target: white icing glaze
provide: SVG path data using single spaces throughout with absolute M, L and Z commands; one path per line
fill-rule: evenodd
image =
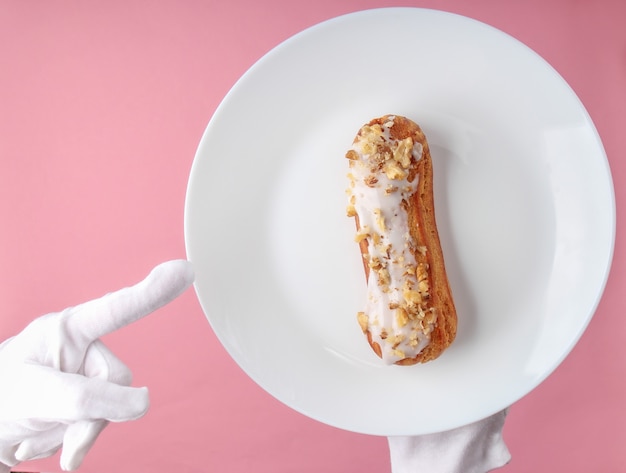
M 349 198 L 348 215 L 358 215 L 360 228 L 355 240 L 367 239 L 369 256 L 365 258 L 370 268 L 367 291 L 367 299 L 363 313 L 358 314 L 361 328 L 370 332 L 373 341 L 380 345 L 383 359 L 388 365 L 405 358 L 413 358 L 429 344 L 434 322 L 434 314 L 431 309 L 425 309 L 423 302 L 428 296 L 428 282 L 424 265 L 418 265 L 413 251 L 425 251 L 425 248 L 415 248 L 409 233 L 408 214 L 402 204 L 417 190 L 419 175 L 410 183 L 408 169 L 414 161 L 420 160 L 422 156 L 422 147 L 420 143 L 413 144 L 411 137 L 401 141 L 390 138 L 393 116 L 382 127 L 378 125 L 364 127 L 347 155 L 350 160 L 350 187 L 347 192 Z

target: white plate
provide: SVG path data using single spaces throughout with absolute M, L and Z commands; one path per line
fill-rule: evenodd
M 201 140 L 191 171 L 185 213 L 185 233 L 188 256 L 197 270 L 196 291 L 210 324 L 230 355 L 253 380 L 286 405 L 317 420 L 346 430 L 379 435 L 415 435 L 450 429 L 485 417 L 519 400 L 548 376 L 572 349 L 591 319 L 604 287 L 613 251 L 615 211 L 611 176 L 600 139 L 584 107 L 563 79 L 540 57 L 510 36 L 477 21 L 444 12 L 409 8 L 369 10 L 336 18 L 301 32 L 269 52 L 238 81 L 215 112 Z M 347 164 L 344 155 L 360 125 L 385 113 L 406 115 L 421 124 L 430 142 L 434 161 L 437 220 L 459 318 L 458 339 L 440 358 L 428 364 L 404 367 L 382 365 L 365 341 L 354 317 L 364 302 L 365 284 L 352 219 L 345 217 Z

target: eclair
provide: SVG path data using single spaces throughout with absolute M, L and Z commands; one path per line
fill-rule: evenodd
M 367 287 L 367 295 L 363 310 L 358 312 L 357 321 L 372 349 L 386 364 L 409 365 L 431 361 L 440 356 L 456 338 L 457 316 L 447 275 L 435 218 L 432 162 L 428 143 L 422 129 L 411 120 L 397 115 L 387 115 L 372 120 L 360 129 L 345 156 L 349 163 L 349 178 L 347 215 L 356 221 L 356 241 L 360 247 Z

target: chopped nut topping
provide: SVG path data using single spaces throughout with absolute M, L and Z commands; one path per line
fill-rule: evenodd
M 377 245 L 377 247 L 380 252 L 380 253 L 385 255 L 386 259 L 390 259 L 391 248 L 391 244 L 385 244 L 387 245 L 382 244 L 381 245 Z
M 359 325 L 364 333 L 368 330 L 368 319 L 367 315 L 363 312 L 358 312 L 357 314 L 357 318 Z
M 388 270 L 385 267 L 381 268 L 377 271 L 378 279 L 378 285 L 381 286 L 388 286 L 391 281 L 390 275 Z
M 352 160 L 354 161 L 359 159 L 358 153 L 357 152 L 353 150 L 349 150 L 346 154 L 345 156 L 347 159 Z
M 425 263 L 419 263 L 417 267 L 417 271 L 418 281 L 420 281 L 424 280 L 428 278 L 428 265 Z
M 394 152 L 393 156 L 394 160 L 400 164 L 403 169 L 409 169 L 411 162 L 411 158 L 413 143 L 412 139 L 409 137 L 399 142 L 397 147 Z
M 404 351 L 397 349 L 396 350 L 395 348 L 394 353 L 399 359 L 404 359 L 406 356 Z
M 407 175 L 407 173 L 397 162 L 393 161 L 387 161 L 384 166 L 384 171 L 387 177 L 392 180 L 400 180 L 404 179 Z
M 393 193 L 397 192 L 398 188 L 397 186 L 390 185 L 389 184 L 385 190 L 385 194 L 389 195 Z
M 409 319 L 408 313 L 407 312 L 405 308 L 399 307 L 396 311 L 396 320 L 399 327 L 403 327 L 408 323 Z
M 375 187 L 378 182 L 378 178 L 375 175 L 371 174 L 364 179 L 365 184 L 369 187 Z
M 374 153 L 375 152 L 375 148 L 372 143 L 368 142 L 364 142 L 366 143 L 363 143 L 361 148 L 363 153 L 366 155 L 370 155 Z
M 412 307 L 416 306 L 422 303 L 422 294 L 418 291 L 412 290 L 408 289 L 410 290 L 405 290 L 403 291 L 403 295 L 408 305 Z
M 436 311 L 434 307 L 432 307 L 427 311 L 425 316 L 425 320 L 428 324 L 432 324 L 435 322 L 436 318 Z
M 379 246 L 381 243 L 381 237 L 378 233 L 374 232 L 371 232 L 371 234 L 372 240 L 375 246 Z
M 383 268 L 383 264 L 379 257 L 372 257 L 369 262 L 368 265 L 370 268 L 376 271 L 381 269 Z
M 396 349 L 404 340 L 405 337 L 401 334 L 397 334 L 389 339 L 387 341 L 392 344 L 392 349 Z
M 419 281 L 418 288 L 419 292 L 422 293 L 428 293 L 429 289 L 429 284 L 427 279 L 422 279 L 424 280 Z
M 369 237 L 369 230 L 365 227 L 364 227 L 360 229 L 355 236 L 355 242 L 359 243 L 363 240 Z

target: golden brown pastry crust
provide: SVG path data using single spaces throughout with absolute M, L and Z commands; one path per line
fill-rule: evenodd
M 427 304 L 429 308 L 434 308 L 436 319 L 433 330 L 430 334 L 430 343 L 415 357 L 399 359 L 395 364 L 402 365 L 410 365 L 427 362 L 435 359 L 452 343 L 456 336 L 457 320 L 456 311 L 444 264 L 444 259 L 436 224 L 434 202 L 432 161 L 427 140 L 421 128 L 411 120 L 397 115 L 386 115 L 372 120 L 365 126 L 380 125 L 393 121 L 390 131 L 391 139 L 402 140 L 409 137 L 415 142 L 422 144 L 422 157 L 414 163 L 409 171 L 409 181 L 418 176 L 417 191 L 412 194 L 406 204 L 410 235 L 414 242 L 414 248 L 426 247 L 426 251 L 412 251 L 418 263 L 426 263 L 428 281 L 430 288 Z M 370 269 L 367 263 L 368 247 L 368 239 L 362 239 L 359 243 L 364 262 L 366 281 L 370 276 Z M 363 329 L 370 345 L 378 357 L 382 356 L 380 345 L 373 340 L 369 330 Z M 357 214 L 355 219 L 357 231 L 361 228 Z M 363 127 L 356 136 L 355 143 L 359 138 Z

